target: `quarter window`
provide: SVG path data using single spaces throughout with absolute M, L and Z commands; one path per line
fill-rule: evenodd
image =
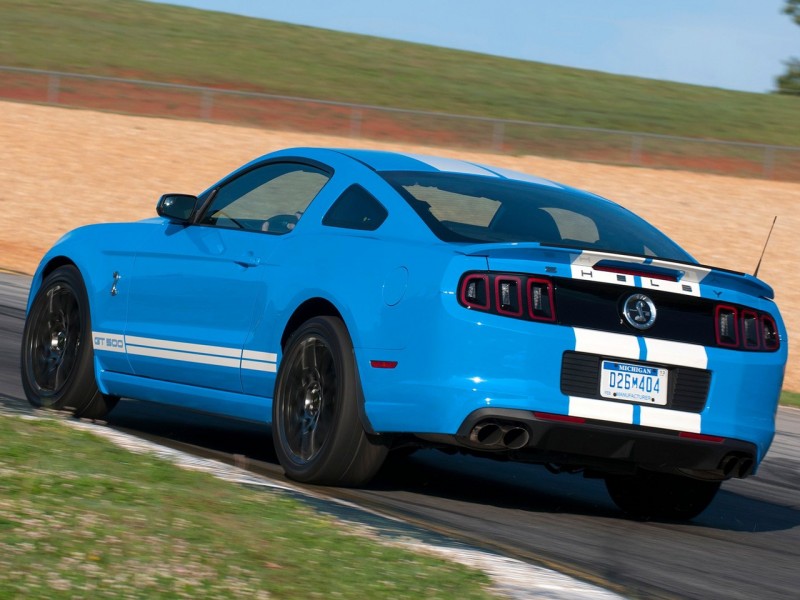
M 322 223 L 327 226 L 372 231 L 377 229 L 384 221 L 389 214 L 383 205 L 361 186 L 353 185 L 346 190 L 333 204 L 323 219 Z
M 274 163 L 252 169 L 221 186 L 199 223 L 217 227 L 263 232 L 274 234 L 285 234 L 291 231 L 302 216 L 307 207 L 329 179 L 328 174 L 314 167 L 293 163 Z

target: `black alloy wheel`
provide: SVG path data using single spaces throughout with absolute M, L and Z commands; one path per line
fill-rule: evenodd
M 365 431 L 359 416 L 360 387 L 350 338 L 343 321 L 334 317 L 316 317 L 303 324 L 289 339 L 279 369 L 273 407 L 273 435 L 277 455 L 288 477 L 304 482 L 345 486 L 355 486 L 365 484 L 383 463 L 387 449 Z
M 56 269 L 45 278 L 32 303 L 23 332 L 21 352 L 21 376 L 23 388 L 30 403 L 35 407 L 69 411 L 76 417 L 103 418 L 113 407 L 118 399 L 101 394 L 97 387 L 94 372 L 89 303 L 83 280 L 77 268 L 70 264 Z

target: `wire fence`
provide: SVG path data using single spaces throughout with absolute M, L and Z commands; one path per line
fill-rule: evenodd
M 308 132 L 382 141 L 406 142 L 425 145 L 520 155 L 528 154 L 548 157 L 626 165 L 693 170 L 741 176 L 800 181 L 800 147 L 712 140 L 654 134 L 410 110 L 251 92 L 0 66 L 0 98 L 29 102 L 104 110 L 141 115 L 160 116 L 243 124 L 272 129 Z

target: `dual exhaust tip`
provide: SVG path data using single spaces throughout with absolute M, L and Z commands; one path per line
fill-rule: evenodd
M 488 450 L 518 450 L 527 446 L 530 440 L 530 433 L 524 425 L 512 423 L 503 423 L 492 421 L 485 421 L 474 426 L 469 435 L 470 442 Z M 744 478 L 751 474 L 755 465 L 754 461 L 750 456 L 734 453 L 729 453 L 721 461 L 718 468 L 726 479 L 731 477 Z
M 751 474 L 755 464 L 753 459 L 749 457 L 731 453 L 725 456 L 720 463 L 719 468 L 726 478 L 734 477 L 743 478 Z
M 487 450 L 518 450 L 527 446 L 530 441 L 530 433 L 524 425 L 516 423 L 505 423 L 493 421 L 484 421 L 474 426 L 470 432 L 469 437 L 470 442 Z M 730 453 L 723 457 L 718 467 L 725 479 L 733 477 L 744 478 L 751 474 L 755 465 L 753 458 L 742 454 Z
M 526 446 L 530 440 L 530 435 L 528 431 L 524 426 L 515 424 L 504 424 L 490 421 L 477 424 L 471 431 L 469 438 L 471 442 L 475 443 L 487 449 L 502 449 L 517 450 Z

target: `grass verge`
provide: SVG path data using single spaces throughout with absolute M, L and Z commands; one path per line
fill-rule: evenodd
M 780 399 L 780 404 L 787 406 L 800 407 L 800 393 L 796 392 L 786 391 L 782 391 Z
M 182 470 L 151 455 L 132 454 L 94 436 L 72 430 L 54 420 L 30 420 L 0 416 L 0 597 L 57 598 L 333 598 L 489 598 L 487 576 L 455 564 L 378 543 L 363 535 L 350 534 L 339 523 L 280 493 L 253 491 L 217 480 L 210 475 Z
M 199 84 L 374 105 L 541 122 L 796 146 L 800 138 L 799 97 L 748 93 L 602 73 L 275 22 L 189 8 L 129 0 L 51 0 L 36 3 L 28 0 L 0 0 L 0 64 L 4 65 Z

